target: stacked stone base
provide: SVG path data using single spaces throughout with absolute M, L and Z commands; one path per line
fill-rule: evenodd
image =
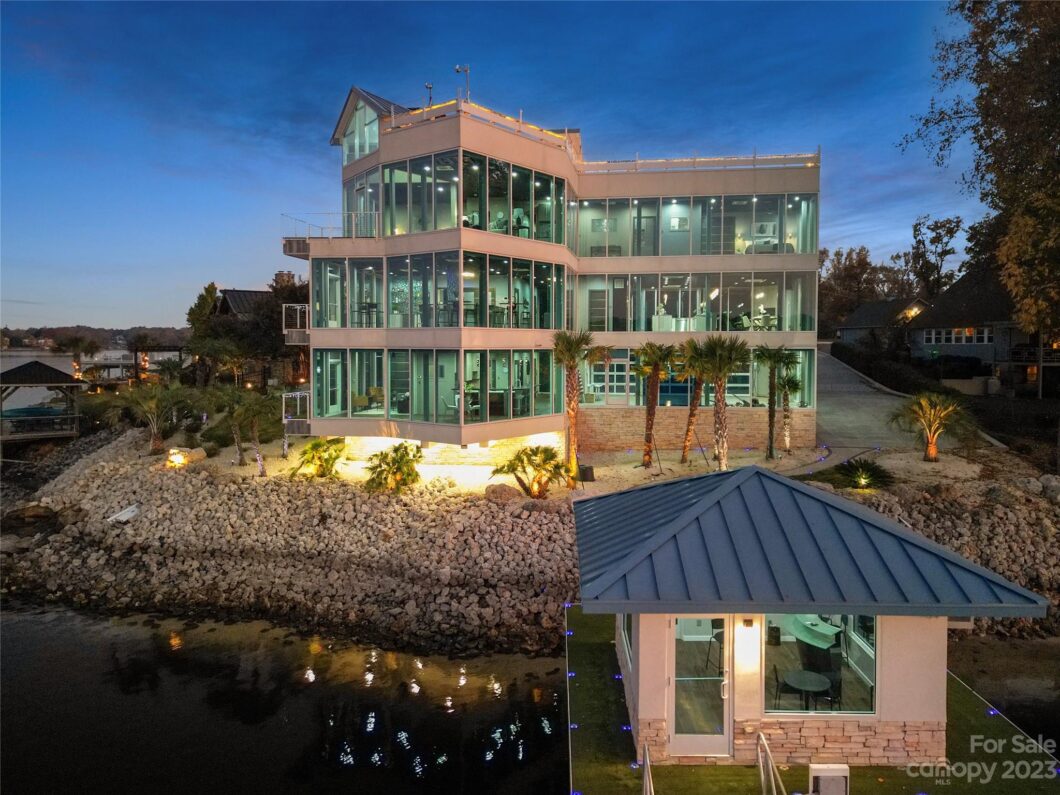
M 776 764 L 806 765 L 812 763 L 841 763 L 853 766 L 902 766 L 913 763 L 933 762 L 945 759 L 945 723 L 935 721 L 879 721 L 851 719 L 815 718 L 811 719 L 766 719 L 758 721 L 737 721 L 733 741 L 733 757 L 723 757 L 670 755 L 668 727 L 664 719 L 638 720 L 636 724 L 638 757 L 646 743 L 653 764 L 751 765 L 756 763 L 756 748 L 758 733 L 764 733 Z

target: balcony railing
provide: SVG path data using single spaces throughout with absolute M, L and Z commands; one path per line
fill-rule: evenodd
M 289 223 L 285 239 L 298 238 L 381 238 L 381 212 L 347 212 L 345 213 L 306 213 L 299 217 L 283 214 Z
M 285 427 L 285 432 L 289 435 L 310 435 L 309 419 L 310 405 L 310 392 L 306 391 L 284 392 L 282 399 L 283 422 Z
M 42 414 L 36 415 L 28 412 L 19 416 L 10 416 L 16 412 L 4 412 L 9 415 L 0 420 L 0 440 L 24 440 L 71 437 L 78 434 L 79 414 Z
M 1039 360 L 1039 350 L 1036 348 L 1013 348 L 1010 353 L 1010 360 L 1014 363 L 1021 363 L 1036 364 Z M 1042 363 L 1060 363 L 1060 348 L 1046 348 L 1041 351 L 1041 359 Z
M 289 345 L 309 345 L 308 320 L 308 304 L 282 304 L 282 320 L 285 343 Z

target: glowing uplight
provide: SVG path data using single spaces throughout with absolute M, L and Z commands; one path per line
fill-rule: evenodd
M 315 682 L 316 678 L 315 672 L 311 668 L 307 668 L 304 673 L 303 677 L 306 682 L 311 683 Z
M 181 635 L 174 631 L 169 634 L 169 644 L 171 651 L 178 651 L 183 647 L 184 643 Z
M 169 450 L 167 457 L 166 466 L 170 468 L 180 468 L 186 466 L 188 462 L 186 454 L 181 450 L 177 448 L 173 448 Z
M 367 687 L 371 686 L 374 680 L 374 673 L 369 671 L 364 674 L 364 680 Z

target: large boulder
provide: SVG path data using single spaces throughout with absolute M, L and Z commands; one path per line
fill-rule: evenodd
M 502 504 L 517 500 L 524 500 L 524 495 L 519 489 L 506 484 L 490 484 L 485 489 L 485 498 L 493 503 Z

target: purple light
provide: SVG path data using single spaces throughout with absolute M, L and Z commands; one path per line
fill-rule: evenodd
M 999 714 L 1000 714 L 996 708 L 991 708 L 987 710 L 986 714 L 989 716 L 995 716 Z
M 639 768 L 639 764 L 638 763 L 634 761 L 635 762 L 630 763 L 630 768 L 634 770 L 638 769 Z
M 621 673 L 619 673 L 613 675 L 613 679 L 618 680 L 622 680 L 623 677 Z
M 575 723 L 570 723 L 570 728 L 571 730 L 575 730 L 579 728 L 579 724 Z
M 568 674 L 568 678 L 574 678 L 576 674 L 572 671 L 569 671 Z
M 631 726 L 628 724 L 626 724 L 621 727 L 622 731 L 631 731 Z
M 567 630 L 565 634 L 567 635 L 565 636 L 572 636 L 574 635 L 574 631 L 572 630 Z
M 571 609 L 569 608 L 573 607 L 573 603 L 567 602 L 564 603 L 564 608 L 567 609 Z

